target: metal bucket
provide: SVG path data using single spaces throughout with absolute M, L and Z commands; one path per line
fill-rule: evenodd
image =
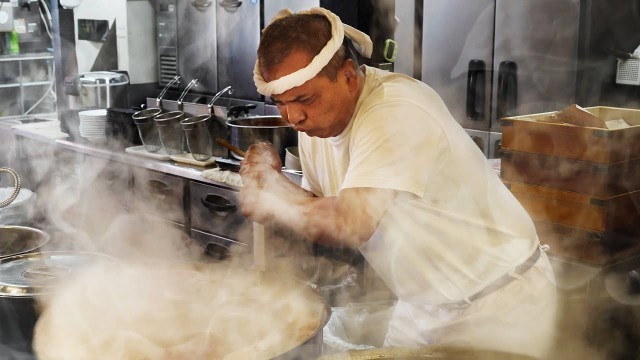
M 287 122 L 280 116 L 256 116 L 254 117 L 235 118 L 225 121 L 229 128 L 230 143 L 240 149 L 245 151 L 254 143 L 265 141 L 272 143 L 278 152 L 283 161 L 285 157 L 285 148 L 290 145 L 289 142 L 295 132 Z M 233 152 L 233 156 L 240 160 L 243 158 Z
M 16 358 L 31 359 L 34 328 L 40 315 L 39 302 L 42 296 L 56 290 L 60 279 L 73 274 L 80 268 L 99 260 L 106 260 L 113 261 L 113 259 L 104 255 L 93 253 L 58 251 L 50 252 L 36 252 L 11 256 L 0 259 L 0 348 L 3 354 L 16 354 Z

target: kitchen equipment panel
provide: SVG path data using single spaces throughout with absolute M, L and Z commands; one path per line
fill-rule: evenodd
M 256 90 L 253 80 L 253 71 L 256 60 L 260 34 L 260 15 L 261 11 L 260 2 L 254 1 L 223 0 L 214 2 L 216 10 L 216 17 L 215 21 L 217 36 L 217 55 L 218 77 L 217 87 L 212 88 L 213 92 L 232 84 L 234 89 L 234 97 L 259 100 L 261 96 Z
M 490 132 L 489 135 L 489 156 L 487 156 L 491 159 L 500 158 L 501 154 L 502 144 L 502 133 L 498 132 Z
M 490 150 L 489 147 L 489 132 L 480 130 L 464 129 L 467 133 L 472 139 L 480 149 L 487 158 Z
M 183 178 L 159 172 L 136 168 L 134 171 L 134 209 L 179 224 L 186 224 L 186 219 L 184 209 L 184 201 L 185 187 L 188 186 L 188 181 Z
M 191 81 L 197 78 L 199 82 L 195 90 L 202 92 L 215 92 L 218 85 L 218 68 L 224 69 L 220 63 L 214 60 L 218 58 L 218 49 L 216 45 L 217 31 L 217 19 L 216 15 L 217 9 L 216 2 L 200 0 L 192 1 L 177 1 L 178 40 L 177 44 L 178 58 L 178 73 L 181 77 L 181 84 L 180 88 L 184 88 Z
M 575 93 L 580 5 L 580 0 L 532 0 L 518 1 L 496 0 L 482 0 L 470 2 L 462 0 L 423 0 L 422 46 L 422 80 L 439 93 L 456 120 L 466 128 L 500 131 L 499 121 L 502 117 L 544 111 L 550 108 L 560 108 L 575 102 Z M 404 6 L 412 6 L 413 2 L 403 2 Z
M 234 253 L 244 252 L 249 253 L 251 249 L 247 244 L 235 241 L 227 238 L 202 231 L 191 229 L 190 235 L 192 239 L 202 246 L 205 254 L 215 260 L 224 260 L 231 256 L 231 248 L 234 247 Z
M 234 190 L 191 181 L 190 184 L 190 205 L 191 225 L 192 229 L 227 238 L 241 243 L 250 244 L 252 241 L 252 223 L 246 218 L 242 214 L 239 202 L 239 193 Z

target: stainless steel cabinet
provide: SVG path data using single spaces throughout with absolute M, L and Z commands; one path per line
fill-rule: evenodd
M 208 233 L 227 239 L 241 243 L 247 244 L 251 243 L 252 235 L 251 222 L 242 215 L 238 199 L 239 193 L 233 190 L 192 181 L 190 187 L 190 203 L 191 229 L 197 231 Z
M 184 204 L 185 188 L 188 183 L 187 179 L 154 171 L 137 168 L 134 171 L 134 186 L 133 207 L 135 211 L 138 211 L 167 220 L 183 227 L 188 227 Z
M 254 0 L 247 1 L 227 0 L 218 0 L 216 8 L 217 54 L 218 78 L 218 90 L 230 85 L 234 87 L 234 97 L 245 99 L 261 99 L 257 92 L 253 80 L 253 70 L 256 60 L 260 34 L 260 1 Z
M 180 82 L 183 89 L 192 79 L 198 79 L 198 85 L 194 90 L 200 91 L 215 92 L 218 86 L 218 69 L 222 68 L 216 60 L 218 52 L 216 44 L 217 29 L 216 2 L 195 0 L 191 1 L 178 0 L 177 5 L 177 22 L 178 74 L 182 77 Z
M 467 128 L 489 131 L 500 131 L 499 119 L 505 116 L 558 110 L 575 101 L 575 94 L 580 0 L 479 0 L 475 1 L 455 0 L 424 0 L 422 56 L 422 80 L 436 90 L 442 97 L 455 119 Z

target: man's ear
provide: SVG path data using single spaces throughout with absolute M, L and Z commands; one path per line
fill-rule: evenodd
M 346 59 L 342 66 L 342 72 L 345 76 L 348 85 L 351 90 L 357 89 L 359 84 L 358 70 L 355 65 L 355 63 L 350 59 Z

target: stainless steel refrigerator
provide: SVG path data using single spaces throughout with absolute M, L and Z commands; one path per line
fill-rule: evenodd
M 423 0 L 422 42 L 422 81 L 434 88 L 442 97 L 452 113 L 489 157 L 494 157 L 500 141 L 500 117 L 557 110 L 575 102 L 580 5 L 580 0 Z

